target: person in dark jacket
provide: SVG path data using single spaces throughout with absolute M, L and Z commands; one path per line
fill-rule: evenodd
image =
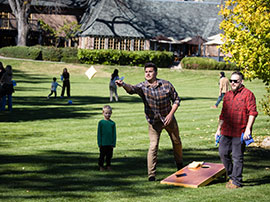
M 5 72 L 2 76 L 0 80 L 1 88 L 1 96 L 2 98 L 0 107 L 0 111 L 5 111 L 6 101 L 7 97 L 8 99 L 8 110 L 11 111 L 12 111 L 12 95 L 14 92 L 14 90 L 12 80 L 12 67 L 9 65 L 7 65 L 5 71 Z
M 61 94 L 61 98 L 63 98 L 64 97 L 65 89 L 67 89 L 67 97 L 70 97 L 70 75 L 66 67 L 65 69 L 64 67 L 63 72 L 61 76 L 61 80 L 63 80 L 62 90 Z

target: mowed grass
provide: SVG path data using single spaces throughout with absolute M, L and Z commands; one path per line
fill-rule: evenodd
M 140 98 L 136 95 L 128 95 L 122 88 L 118 89 L 120 101 L 109 103 L 109 80 L 114 68 L 118 68 L 121 76 L 125 77 L 125 83 L 136 84 L 144 80 L 143 68 L 135 67 L 102 66 L 94 65 L 98 72 L 92 80 L 88 80 L 84 73 L 90 66 L 59 63 L 41 62 L 1 59 L 4 65 L 11 64 L 14 69 L 14 78 L 17 83 L 13 97 L 13 112 L 0 112 L 0 201 L 227 201 L 269 201 L 270 177 L 270 150 L 249 146 L 245 156 L 245 164 L 243 176 L 245 186 L 241 189 L 233 190 L 226 190 L 224 179 L 218 179 L 204 187 L 193 189 L 160 184 L 161 180 L 175 172 L 171 142 L 166 132 L 162 132 L 158 156 L 157 182 L 147 182 L 146 158 L 149 142 L 147 124 L 144 115 L 144 107 Z M 159 69 L 158 77 L 170 81 L 175 87 L 182 99 L 181 105 L 175 115 L 179 125 L 183 148 L 184 161 L 185 165 L 193 161 L 201 161 L 219 163 L 218 149 L 215 145 L 214 137 L 221 108 L 210 110 L 210 106 L 215 104 L 218 94 L 218 79 L 219 71 L 207 71 Z M 97 124 L 102 117 L 102 107 L 106 104 L 110 104 L 113 109 L 112 119 L 117 123 L 117 142 L 112 162 L 113 171 L 107 172 L 98 172 L 97 161 L 99 153 L 97 145 Z M 60 84 L 60 75 L 64 67 L 68 68 L 71 75 L 71 85 L 72 105 L 67 105 L 69 98 L 45 99 L 50 91 L 50 86 L 53 76 L 57 77 Z M 259 115 L 256 120 L 253 130 L 253 137 L 270 136 L 269 119 L 259 110 Z M 256 80 L 252 82 L 245 81 L 246 87 L 253 91 L 257 99 L 257 106 L 265 91 L 262 81 Z M 60 96 L 61 88 L 57 88 Z M 228 78 L 231 72 L 226 72 Z

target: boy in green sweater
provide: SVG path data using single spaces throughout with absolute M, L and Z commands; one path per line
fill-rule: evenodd
M 113 147 L 115 147 L 116 143 L 116 127 L 115 122 L 113 122 L 110 118 L 112 113 L 112 109 L 109 105 L 105 105 L 103 108 L 103 113 L 104 119 L 99 121 L 98 126 L 98 132 L 97 137 L 100 154 L 98 163 L 100 171 L 104 171 L 105 170 L 104 165 L 103 166 L 104 162 L 105 156 L 106 158 L 106 166 L 107 170 L 111 170 L 111 161 L 113 154 Z

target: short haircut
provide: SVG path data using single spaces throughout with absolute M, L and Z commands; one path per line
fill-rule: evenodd
M 232 73 L 231 76 L 235 74 L 239 76 L 242 81 L 244 78 L 243 74 L 241 72 L 237 71 L 236 71 Z
M 155 64 L 150 62 L 148 63 L 146 63 L 144 67 L 144 69 L 145 69 L 149 67 L 153 67 L 155 72 L 157 72 L 157 68 Z
M 53 81 L 56 81 L 57 80 L 56 77 L 53 77 Z
M 112 109 L 110 105 L 106 105 L 103 107 L 103 111 L 108 110 L 112 112 Z

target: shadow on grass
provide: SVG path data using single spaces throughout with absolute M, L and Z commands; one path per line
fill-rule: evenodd
M 17 84 L 21 86 L 21 84 L 26 83 L 36 84 L 39 83 L 46 83 L 50 80 L 49 79 L 53 80 L 52 79 L 47 76 L 43 74 L 33 74 L 27 73 L 23 71 L 19 70 L 13 70 L 13 76 Z
M 183 101 L 196 100 L 214 100 L 212 101 L 217 100 L 217 98 L 209 97 L 181 97 L 182 102 Z
M 156 186 L 159 182 L 154 183 L 150 188 L 148 184 L 153 182 L 147 182 L 147 175 L 146 156 L 147 150 L 137 150 L 130 150 L 121 155 L 119 155 L 112 160 L 112 172 L 99 172 L 97 164 L 98 153 L 74 152 L 55 150 L 47 151 L 34 155 L 0 155 L 0 190 L 6 190 L 5 194 L 0 195 L 0 199 L 12 200 L 31 199 L 50 199 L 60 197 L 68 197 L 74 199 L 78 198 L 95 197 L 100 192 L 109 192 L 116 191 L 121 195 L 126 195 L 130 197 L 134 197 L 155 196 L 155 189 L 174 189 L 180 187 L 166 186 L 161 185 Z M 161 150 L 159 153 L 157 175 L 166 177 L 176 171 L 173 159 L 173 155 L 171 150 Z M 8 191 L 11 189 L 14 191 L 22 191 L 26 194 L 15 195 Z M 189 151 L 184 151 L 184 156 L 189 156 Z M 203 158 L 201 154 L 195 158 Z M 215 156 L 209 157 L 208 158 L 216 158 Z M 31 195 L 34 191 L 35 195 Z
M 105 192 L 117 191 L 121 196 L 121 192 L 129 197 L 136 196 L 155 196 L 155 190 L 160 189 L 178 189 L 182 187 L 166 186 L 153 184 L 153 187 L 149 186 L 147 179 L 146 156 L 147 150 L 140 150 L 129 150 L 123 155 L 113 158 L 112 163 L 113 170 L 109 172 L 108 171 L 102 172 L 98 171 L 97 160 L 99 153 L 75 152 L 63 151 L 57 150 L 45 151 L 39 154 L 33 155 L 0 155 L 0 189 L 6 191 L 5 194 L 0 195 L 0 199 L 32 199 L 36 198 L 41 199 L 48 199 L 60 197 L 68 197 L 74 199 L 88 197 L 96 197 L 99 192 L 107 193 Z M 173 156 L 172 151 L 167 149 L 159 151 L 157 170 L 157 175 L 162 176 L 161 180 L 177 171 L 173 162 Z M 201 160 L 219 163 L 217 153 L 211 153 L 214 149 L 195 149 L 183 151 L 185 159 L 189 164 L 189 159 L 203 161 Z M 269 183 L 269 179 L 266 174 L 260 179 L 250 179 L 247 183 L 257 185 Z M 250 156 L 250 162 L 256 162 L 256 171 L 262 167 L 260 160 L 255 156 Z M 17 196 L 12 193 L 23 190 L 25 193 Z M 267 154 L 267 162 L 269 166 L 269 154 Z M 218 180 L 210 184 L 222 182 Z M 34 195 L 30 194 L 35 191 Z M 147 191 L 144 190 L 147 186 Z M 28 190 L 31 193 L 26 193 Z M 9 193 L 12 188 L 13 191 Z
M 47 99 L 47 95 L 43 97 L 39 96 L 19 97 L 14 96 L 13 99 L 13 104 L 14 106 L 18 105 L 29 106 L 51 106 L 49 105 L 63 106 L 68 105 L 68 100 L 72 100 L 72 105 L 77 106 L 83 105 L 100 104 L 106 104 L 110 103 L 109 101 L 109 97 L 93 96 L 73 96 L 69 98 L 65 97 L 60 99 L 59 95 L 57 98 L 52 97 L 49 99 Z M 126 102 L 131 103 L 141 102 L 141 98 L 134 96 L 121 96 L 119 99 L 120 104 L 121 102 L 126 103 Z
M 141 163 L 146 161 L 146 159 L 139 157 L 131 157 L 117 158 L 113 159 L 113 171 L 109 172 L 102 172 L 98 171 L 97 161 L 98 153 L 86 153 L 62 151 L 49 151 L 36 155 L 0 155 L 1 165 L 2 168 L 0 174 L 0 188 L 26 191 L 32 192 L 37 191 L 40 195 L 30 196 L 32 194 L 26 194 L 27 196 L 16 196 L 12 194 L 0 195 L 0 199 L 26 199 L 41 198 L 70 197 L 74 199 L 76 198 L 91 197 L 92 193 L 96 192 L 95 195 L 99 192 L 116 191 L 122 191 L 130 194 L 134 196 L 138 194 L 143 195 L 148 195 L 146 192 L 138 190 L 134 193 L 134 188 L 131 186 L 140 182 L 131 180 L 129 178 L 145 175 L 145 164 Z M 4 170 L 2 166 L 6 167 Z
M 45 97 L 39 97 L 35 96 L 27 97 L 19 97 L 13 96 L 13 112 L 0 112 L 0 121 L 3 122 L 33 121 L 34 120 L 56 119 L 75 118 L 88 118 L 92 116 L 99 114 L 92 111 L 98 110 L 100 111 L 105 104 L 109 104 L 109 98 L 105 97 L 91 96 L 76 96 L 69 98 L 50 98 L 49 100 Z M 140 97 L 126 96 L 121 96 L 120 101 L 118 102 L 126 103 L 130 103 L 141 102 Z M 93 104 L 100 104 L 100 108 L 94 108 L 90 106 Z M 68 100 L 72 100 L 72 105 L 68 104 Z M 21 108 L 15 106 L 23 106 Z
M 58 119 L 77 118 L 88 118 L 97 114 L 99 113 L 94 113 L 89 109 L 82 108 L 78 107 L 73 107 L 67 106 L 69 107 L 60 107 L 40 108 L 36 108 L 32 107 L 30 108 L 19 108 L 15 109 L 11 112 L 6 111 L 0 113 L 0 121 L 3 122 L 10 122 L 29 121 L 39 120 L 52 119 Z

